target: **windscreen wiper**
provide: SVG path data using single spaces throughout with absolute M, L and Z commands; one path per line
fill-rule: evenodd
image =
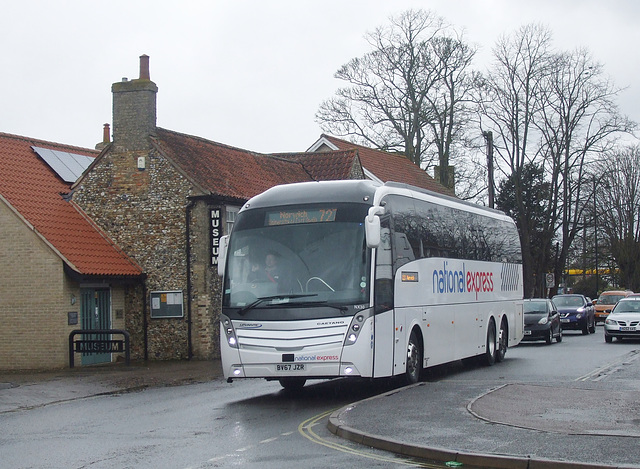
M 317 294 L 283 294 L 279 295 L 275 295 L 263 297 L 259 297 L 254 301 L 238 310 L 237 315 L 243 315 L 252 309 L 261 304 L 267 301 L 276 300 L 286 300 L 294 298 L 299 298 L 317 296 Z
M 289 303 L 290 306 L 308 307 L 315 306 L 325 306 L 336 309 L 344 313 L 344 312 L 348 311 L 348 307 L 344 305 L 340 305 L 326 302 L 328 300 L 320 300 L 318 301 L 311 301 L 296 303 Z

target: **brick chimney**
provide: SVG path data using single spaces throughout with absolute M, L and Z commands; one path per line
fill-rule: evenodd
M 123 78 L 121 82 L 112 84 L 113 104 L 113 143 L 122 150 L 133 151 L 146 150 L 150 149 L 150 136 L 156 135 L 156 98 L 158 87 L 150 80 L 149 65 L 149 56 L 143 54 L 140 58 L 140 75 L 138 79 L 130 80 Z
M 95 149 L 97 150 L 101 150 L 107 146 L 110 142 L 110 125 L 109 123 L 105 123 L 103 127 L 103 138 L 101 142 L 97 144 L 96 143 Z

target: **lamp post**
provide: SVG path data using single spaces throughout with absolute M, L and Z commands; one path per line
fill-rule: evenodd
M 487 145 L 487 164 L 488 186 L 488 203 L 490 208 L 494 208 L 494 199 L 495 195 L 494 182 L 493 154 L 493 135 L 491 131 L 486 131 L 482 133 Z
M 595 264 L 596 286 L 596 295 L 600 294 L 599 293 L 599 282 L 598 259 L 598 240 L 597 217 L 596 188 L 596 179 L 594 175 L 592 179 L 593 185 L 593 196 L 594 206 L 593 204 L 594 212 L 594 238 L 595 250 L 594 248 L 595 256 Z

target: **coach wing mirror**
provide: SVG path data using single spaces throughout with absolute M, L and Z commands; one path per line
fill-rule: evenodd
M 229 238 L 229 234 L 221 237 L 219 241 L 217 261 L 218 273 L 219 276 L 223 276 L 225 272 L 226 261 L 228 244 Z
M 369 209 L 368 215 L 365 218 L 365 231 L 367 246 L 370 248 L 376 248 L 379 246 L 381 239 L 381 228 L 379 215 L 384 213 L 384 207 L 378 206 L 374 206 Z

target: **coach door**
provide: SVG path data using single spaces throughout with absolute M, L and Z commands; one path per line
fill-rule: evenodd
M 380 243 L 376 251 L 376 261 L 374 291 L 375 314 L 374 331 L 374 377 L 384 377 L 393 375 L 394 355 L 395 322 L 393 305 L 394 301 L 394 292 L 391 232 L 389 226 L 389 218 L 382 218 L 381 223 L 381 236 Z
M 82 297 L 81 313 L 82 321 L 82 329 L 110 329 L 110 289 L 104 289 L 84 288 L 81 293 Z M 111 358 L 111 353 L 82 353 L 82 364 L 87 365 L 110 362 Z M 106 334 L 85 334 L 82 340 L 108 340 L 111 338 Z

